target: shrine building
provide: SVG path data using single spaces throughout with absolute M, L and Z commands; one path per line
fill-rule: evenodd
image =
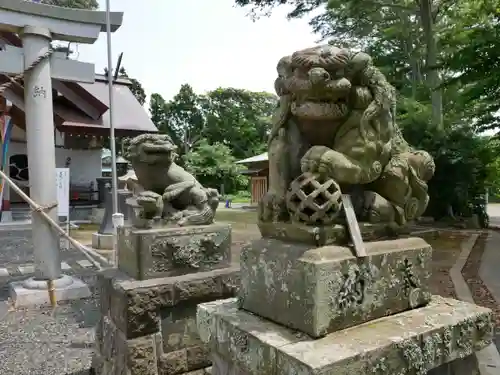
M 52 78 L 54 118 L 54 127 L 56 168 L 70 167 L 70 189 L 71 205 L 86 204 L 97 204 L 97 181 L 102 175 L 102 149 L 109 139 L 110 128 L 109 123 L 109 100 L 107 76 L 96 74 L 94 83 L 68 82 Z M 24 106 L 24 90 L 22 83 L 12 85 L 9 89 L 0 94 L 0 116 L 5 115 L 10 116 L 13 126 L 7 153 L 6 168 L 11 178 L 29 195 L 29 181 Z M 131 82 L 124 78 L 119 78 L 113 83 L 114 97 L 114 122 L 116 138 L 133 136 L 143 133 L 158 131 L 145 109 L 137 100 L 130 89 Z M 10 46 L 21 47 L 22 43 L 16 34 L 0 31 L 0 53 Z M 4 192 L 4 209 L 11 205 L 24 205 L 23 201 L 13 190 L 9 189 Z M 4 75 L 0 74 L 0 84 L 10 80 Z

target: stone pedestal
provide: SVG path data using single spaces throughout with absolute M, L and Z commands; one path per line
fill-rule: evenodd
M 453 368 L 455 375 L 475 375 L 477 366 L 470 356 L 490 343 L 492 339 L 492 315 L 489 309 L 459 301 L 435 296 L 427 306 L 386 317 L 348 329 L 337 331 L 320 339 L 313 339 L 238 308 L 237 299 L 232 299 L 203 304 L 198 307 L 197 323 L 201 339 L 210 345 L 213 351 L 212 375 L 282 375 L 299 374 L 304 375 L 323 374 L 327 375 L 346 374 L 366 375 L 409 374 L 449 375 L 448 370 Z M 468 371 L 461 370 L 465 361 L 469 363 Z M 459 360 L 459 365 L 452 363 Z
M 124 374 L 158 375 L 163 374 L 179 374 L 204 375 L 211 364 L 209 350 L 199 338 L 196 327 L 196 304 L 234 296 L 239 285 L 239 268 L 230 267 L 231 226 L 214 224 L 206 226 L 165 228 L 145 230 L 121 227 L 119 234 L 118 270 L 108 270 L 99 275 L 101 318 L 96 330 L 96 344 L 93 368 L 96 375 Z
M 223 224 L 210 224 L 212 225 L 181 227 L 169 227 L 153 229 L 137 229 L 129 227 L 120 227 L 118 233 L 119 261 L 119 268 L 133 278 L 140 280 L 170 276 L 176 276 L 189 273 L 227 267 L 231 258 L 230 250 L 231 246 L 231 226 Z
M 240 291 L 241 308 L 278 323 L 304 332 L 314 337 L 321 337 L 331 332 L 357 325 L 371 320 L 427 304 L 431 298 L 429 284 L 432 255 L 432 247 L 419 237 L 398 240 L 365 243 L 369 258 L 357 259 L 349 248 L 338 246 L 328 246 L 310 249 L 310 246 L 286 243 L 271 239 L 262 239 L 253 242 L 241 251 L 241 275 L 242 283 Z
M 254 242 L 242 250 L 240 259 L 241 269 L 240 297 L 198 305 L 197 320 L 198 332 L 212 352 L 212 375 L 334 375 L 345 374 L 368 375 L 477 375 L 478 368 L 474 353 L 490 344 L 493 336 L 492 312 L 488 309 L 464 302 L 430 295 L 429 289 L 432 249 L 424 240 L 416 238 L 366 243 L 367 258 L 355 258 L 349 248 L 340 246 L 314 247 L 266 238 Z
M 96 375 L 125 374 L 158 375 L 163 374 L 184 374 L 193 372 L 201 375 L 211 363 L 209 349 L 201 342 L 196 329 L 196 307 L 198 303 L 233 296 L 239 283 L 239 271 L 236 267 L 178 276 L 137 281 L 117 270 L 108 270 L 99 275 L 98 284 L 100 295 L 101 318 L 96 329 L 96 344 L 92 367 Z

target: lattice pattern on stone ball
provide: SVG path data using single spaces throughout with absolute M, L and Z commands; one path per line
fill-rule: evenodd
M 330 179 L 323 181 L 318 175 L 309 173 L 303 173 L 291 183 L 286 198 L 286 204 L 292 220 L 309 224 L 331 224 L 339 214 L 341 209 L 341 192 L 338 184 L 334 180 Z

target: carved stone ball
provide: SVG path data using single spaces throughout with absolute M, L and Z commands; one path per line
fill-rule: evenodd
M 286 196 L 286 205 L 292 221 L 313 225 L 323 225 L 333 223 L 339 214 L 342 206 L 341 199 L 341 193 L 339 185 L 333 179 L 322 179 L 319 175 L 306 172 L 302 174 L 292 182 Z

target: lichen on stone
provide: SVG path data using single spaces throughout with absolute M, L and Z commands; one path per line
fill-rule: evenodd
M 472 319 L 468 318 L 462 322 L 455 327 L 455 339 L 458 355 L 460 358 L 464 358 L 469 355 L 473 353 L 473 336 L 475 327 L 475 323 Z
M 367 289 L 373 284 L 374 276 L 374 270 L 370 262 L 359 264 L 349 264 L 347 272 L 344 276 L 343 283 L 338 294 L 337 303 L 340 309 L 344 311 L 362 304 L 366 296 L 365 294 Z
M 494 331 L 494 325 L 492 319 L 492 313 L 482 314 L 477 317 L 475 323 L 476 333 L 477 339 L 475 344 L 475 348 L 481 349 L 491 343 Z
M 451 355 L 452 351 L 452 346 L 453 332 L 451 328 L 449 327 L 444 327 L 442 335 L 443 349 L 443 356 L 445 360 L 449 359 Z
M 410 297 L 410 293 L 412 289 L 420 287 L 420 282 L 417 276 L 415 275 L 412 262 L 408 258 L 404 258 L 404 260 L 399 262 L 399 267 L 402 273 L 403 277 L 402 282 L 404 282 L 402 286 L 405 297 Z
M 389 368 L 387 362 L 388 362 L 386 357 L 382 357 L 377 359 L 371 366 L 371 374 L 374 375 L 386 375 L 388 372 Z
M 421 251 L 417 256 L 417 261 L 419 266 L 421 267 L 425 267 L 425 257 L 423 253 Z
M 202 265 L 211 265 L 216 264 L 222 260 L 222 256 L 218 251 L 219 246 L 225 239 L 217 239 L 218 235 L 214 233 L 191 237 L 187 242 L 180 243 L 174 239 L 165 240 L 172 249 L 172 257 L 174 264 L 181 266 L 187 266 L 198 270 Z
M 230 339 L 233 347 L 239 351 L 237 352 L 244 353 L 248 351 L 248 336 L 244 333 L 238 330 L 234 332 Z
M 397 344 L 398 349 L 400 349 L 406 365 L 407 369 L 407 373 L 411 374 L 412 370 L 415 375 L 427 375 L 427 368 L 422 348 L 413 340 L 409 339 Z
M 426 336 L 423 340 L 423 348 L 422 350 L 424 362 L 427 366 L 427 368 L 432 368 L 433 364 L 439 363 L 441 356 L 441 347 L 442 341 L 440 335 L 436 333 Z

